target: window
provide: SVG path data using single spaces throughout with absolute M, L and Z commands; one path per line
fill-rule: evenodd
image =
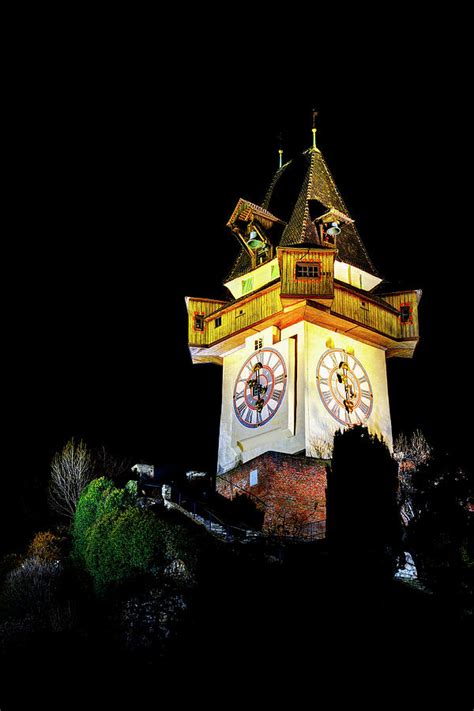
M 197 331 L 204 331 L 205 322 L 204 321 L 205 317 L 204 314 L 195 314 L 194 319 L 194 329 Z
M 402 324 L 405 324 L 412 323 L 412 312 L 411 305 L 407 303 L 408 304 L 401 304 L 400 307 L 400 319 Z
M 260 338 L 256 340 L 255 341 L 254 346 L 254 350 L 256 350 L 256 351 L 261 349 L 263 345 L 263 340 L 264 339 Z
M 360 308 L 368 312 L 369 310 L 369 306 L 367 302 L 363 301 L 362 300 L 360 306 L 362 307 Z
M 242 295 L 251 291 L 253 287 L 253 278 L 247 278 L 242 281 Z
M 215 328 L 217 328 L 221 326 L 222 322 L 222 317 L 217 317 L 215 320 Z
M 250 473 L 250 486 L 254 486 L 258 484 L 258 470 L 252 470 Z
M 296 278 L 298 279 L 302 278 L 315 279 L 319 279 L 321 276 L 321 266 L 320 262 L 298 262 L 296 265 Z

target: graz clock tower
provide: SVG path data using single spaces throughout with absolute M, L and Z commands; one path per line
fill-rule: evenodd
M 226 302 L 188 296 L 189 346 L 193 363 L 212 362 L 224 366 L 217 480 L 217 490 L 230 497 L 245 493 L 265 509 L 266 529 L 306 536 L 325 528 L 325 469 L 323 459 L 329 459 L 334 433 L 339 429 L 362 423 L 392 446 L 392 436 L 387 382 L 386 359 L 392 357 L 412 358 L 419 337 L 418 318 L 419 290 L 393 291 L 376 271 L 316 142 L 316 130 L 313 126 L 313 146 L 292 161 L 280 165 L 261 205 L 240 198 L 227 224 L 240 246 L 240 252 L 225 284 L 232 297 Z

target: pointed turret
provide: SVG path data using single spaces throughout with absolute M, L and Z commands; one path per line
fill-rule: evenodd
M 290 246 L 302 244 L 324 245 L 324 233 L 319 227 L 330 222 L 324 219 L 330 210 L 337 210 L 340 214 L 338 219 L 331 222 L 337 221 L 340 232 L 335 245 L 338 251 L 337 259 L 375 276 L 379 275 L 364 246 L 357 230 L 320 150 L 312 147 L 295 160 L 306 168 L 301 187 L 290 216 L 280 215 L 289 221 L 281 237 L 280 246 Z M 284 192 L 287 186 L 283 185 L 286 169 L 294 161 L 291 161 L 275 174 L 262 206 L 278 214 L 276 204 L 279 198 L 278 192 Z
M 314 146 L 297 157 L 282 165 L 276 172 L 270 184 L 262 204 L 263 209 L 278 217 L 281 224 L 286 225 L 277 246 L 286 247 L 299 245 L 318 246 L 326 246 L 337 249 L 337 261 L 353 267 L 377 278 L 376 284 L 380 282 L 379 273 L 371 260 L 320 150 Z M 252 269 L 252 262 L 246 250 L 242 248 L 228 276 L 228 280 L 241 276 Z M 337 232 L 337 240 L 327 233 L 331 226 L 335 228 L 332 232 Z

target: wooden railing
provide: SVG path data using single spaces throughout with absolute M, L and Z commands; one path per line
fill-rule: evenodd
M 282 310 L 280 295 L 279 284 L 275 285 L 256 294 L 252 294 L 247 298 L 243 298 L 229 305 L 218 309 L 205 317 L 204 322 L 204 330 L 199 332 L 193 331 L 190 324 L 189 335 L 190 345 L 208 345 L 225 338 L 239 331 L 252 326 Z M 188 308 L 190 323 L 195 309 L 195 304 L 199 301 L 190 298 Z
M 238 332 L 250 328 L 283 311 L 281 299 L 281 283 L 277 283 L 256 294 L 252 294 L 228 305 L 223 305 L 223 302 L 212 302 L 196 299 L 188 299 L 189 329 L 189 345 L 194 346 L 209 346 Z M 334 284 L 334 299 L 328 314 L 347 319 L 357 325 L 366 327 L 395 340 L 412 339 L 417 338 L 419 334 L 416 292 L 405 292 L 389 295 L 384 299 L 372 299 L 369 294 L 365 294 L 340 282 Z M 404 323 L 401 318 L 400 306 L 409 304 L 410 312 L 409 319 Z M 196 330 L 194 322 L 195 313 L 203 313 L 202 330 Z

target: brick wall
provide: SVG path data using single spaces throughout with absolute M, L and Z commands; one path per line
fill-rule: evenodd
M 248 495 L 264 512 L 264 530 L 269 533 L 297 536 L 309 536 L 317 528 L 322 526 L 326 518 L 326 470 L 324 462 L 313 458 L 289 455 L 273 452 L 268 452 L 217 477 L 216 488 L 220 494 L 231 499 L 239 495 Z

